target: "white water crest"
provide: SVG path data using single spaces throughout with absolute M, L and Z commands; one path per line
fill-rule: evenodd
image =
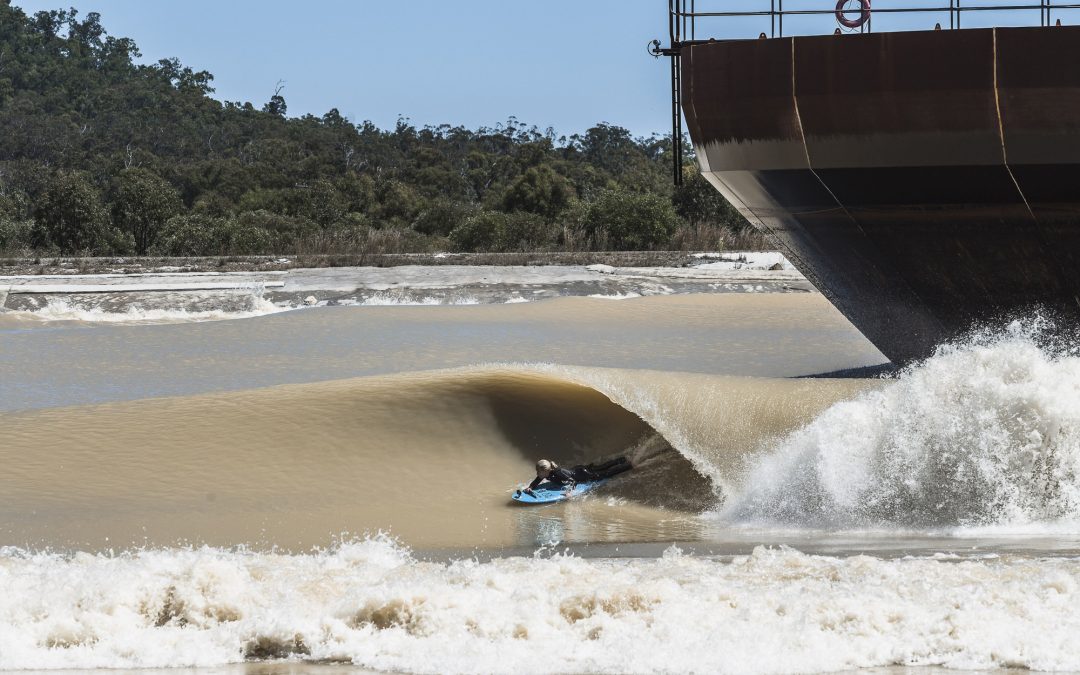
M 149 324 L 188 323 L 249 318 L 289 311 L 293 307 L 277 305 L 262 296 L 262 289 L 255 289 L 235 309 L 193 309 L 181 307 L 149 307 L 137 301 L 114 308 L 91 304 L 82 304 L 75 300 L 58 297 L 48 299 L 46 303 L 37 309 L 8 311 L 1 314 L 12 318 L 41 323 L 70 321 L 88 323 L 129 324 Z
M 66 556 L 8 550 L 0 555 L 0 669 L 173 667 L 206 666 L 279 658 L 344 662 L 381 670 L 423 673 L 658 672 L 777 673 L 818 672 L 891 665 L 938 665 L 963 669 L 1006 667 L 1080 670 L 1079 566 L 1066 559 L 977 560 L 809 556 L 790 549 L 763 549 L 727 560 L 686 556 L 673 548 L 659 559 L 585 559 L 569 556 L 423 562 L 383 536 L 341 545 L 330 551 L 293 556 L 206 548 L 135 551 L 116 556 L 81 554 Z
M 749 462 L 742 489 L 729 498 L 721 514 L 730 519 L 848 528 L 884 525 L 903 527 L 1006 527 L 1018 531 L 1052 524 L 1056 530 L 1080 531 L 1080 360 L 1074 350 L 1049 343 L 1050 326 L 1038 319 L 1025 323 L 1015 322 L 999 335 L 983 333 L 956 344 L 943 347 L 933 357 L 904 371 L 895 382 L 831 407 L 810 424 L 779 441 L 768 453 Z
M 361 300 L 358 304 L 364 306 L 432 306 L 455 305 L 477 305 L 482 303 L 476 298 L 469 295 L 456 295 L 452 294 L 442 295 L 418 295 L 407 293 L 377 293 Z

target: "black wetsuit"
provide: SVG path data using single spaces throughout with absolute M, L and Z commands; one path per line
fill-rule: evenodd
M 528 490 L 533 490 L 544 482 L 555 488 L 572 487 L 578 483 L 595 481 L 608 478 L 629 470 L 633 467 L 625 457 L 619 457 L 604 463 L 598 464 L 578 465 L 568 469 L 561 467 L 555 468 L 547 478 L 536 477 L 529 485 Z

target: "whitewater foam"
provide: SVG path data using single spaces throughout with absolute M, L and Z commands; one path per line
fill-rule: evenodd
M 405 293 L 377 293 L 363 299 L 358 304 L 364 306 L 431 306 L 454 305 L 476 305 L 481 304 L 479 300 L 472 296 L 448 295 L 444 296 L 428 295 L 416 295 Z
M 1014 323 L 998 336 L 984 333 L 941 348 L 935 356 L 903 372 L 895 382 L 836 405 L 750 463 L 741 482 L 745 486 L 728 500 L 722 515 L 738 521 L 757 520 L 851 528 L 887 524 L 902 527 L 998 527 L 1016 531 L 1080 531 L 1080 360 L 1070 350 L 1048 345 L 1045 336 L 1051 329 L 1038 320 L 1024 324 Z
M 756 549 L 752 555 L 721 559 L 688 556 L 673 548 L 659 559 L 585 559 L 569 556 L 423 562 L 382 536 L 306 555 L 290 556 L 204 548 L 137 551 L 117 556 L 34 554 L 9 549 L 0 558 L 0 668 L 183 667 L 279 658 L 345 662 L 376 669 L 423 673 L 509 672 L 662 672 L 795 673 L 895 665 L 937 665 L 956 668 L 1024 667 L 1038 669 L 1080 669 L 1080 615 L 1074 611 L 1080 586 L 1080 565 L 1065 559 L 840 558 L 806 555 L 790 549 Z M 558 645 L 559 660 L 550 659 L 552 645 Z
M 277 305 L 259 296 L 253 296 L 246 309 L 234 310 L 191 310 L 179 308 L 145 308 L 136 302 L 117 311 L 98 307 L 86 307 L 61 298 L 51 298 L 40 309 L 11 311 L 4 313 L 13 318 L 41 322 L 72 321 L 91 323 L 132 324 L 152 324 L 215 321 L 258 317 L 290 310 L 295 308 Z

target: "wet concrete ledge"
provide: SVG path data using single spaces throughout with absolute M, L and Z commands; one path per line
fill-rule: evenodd
M 718 255 L 713 252 L 658 251 L 611 251 L 607 252 L 473 253 L 452 253 L 448 252 L 367 254 L 363 253 L 190 257 L 166 257 L 6 256 L 0 256 L 0 276 L 27 275 L 187 272 L 237 272 L 280 271 L 303 268 L 429 266 L 465 265 L 504 266 L 554 266 L 603 264 L 621 267 L 684 267 L 694 265 L 701 255 Z M 723 255 L 755 254 L 759 252 L 723 251 Z
M 0 277 L 0 310 L 35 311 L 55 300 L 80 302 L 85 308 L 116 312 L 137 305 L 141 308 L 199 310 L 240 307 L 255 297 L 281 307 L 381 304 L 502 304 L 571 296 L 618 298 L 699 293 L 772 293 L 813 292 L 813 286 L 777 254 L 727 255 L 701 254 L 689 259 L 695 266 L 618 267 L 609 265 L 407 265 L 388 267 L 343 267 L 308 269 L 233 271 L 176 271 L 164 265 L 147 272 L 122 272 L 42 274 L 14 274 Z

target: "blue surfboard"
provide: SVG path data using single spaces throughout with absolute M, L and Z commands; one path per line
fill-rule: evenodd
M 592 482 L 577 483 L 572 490 L 567 491 L 563 489 L 549 489 L 542 487 L 535 489 L 531 495 L 521 490 L 515 490 L 511 497 L 514 501 L 524 504 L 548 504 L 562 501 L 584 494 L 606 482 L 606 479 Z

